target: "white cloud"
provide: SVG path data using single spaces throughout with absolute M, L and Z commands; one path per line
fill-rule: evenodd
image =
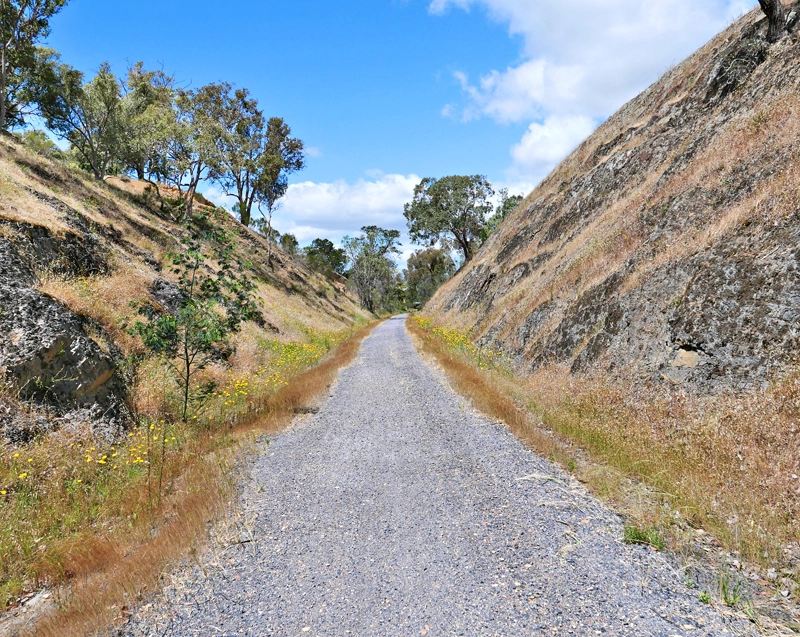
M 755 5 L 754 0 L 605 0 L 573 0 L 569 2 L 542 2 L 531 0 L 432 0 L 429 6 L 431 13 L 441 14 L 451 7 L 467 10 L 474 6 L 485 7 L 493 19 L 508 24 L 509 32 L 522 37 L 523 45 L 520 62 L 503 70 L 490 70 L 474 81 L 461 71 L 454 74 L 461 85 L 466 101 L 460 107 L 449 103 L 443 113 L 467 121 L 483 115 L 504 123 L 534 121 L 521 141 L 512 148 L 512 173 L 529 174 L 524 171 L 551 169 L 580 140 L 573 137 L 579 131 L 591 131 L 587 121 L 601 121 L 651 83 L 670 65 L 679 62 L 734 19 Z
M 318 158 L 322 157 L 322 152 L 320 148 L 314 146 L 304 147 L 305 154 L 310 157 L 314 158 Z
M 326 238 L 338 245 L 344 235 L 358 235 L 362 226 L 375 225 L 383 228 L 400 230 L 403 253 L 397 260 L 399 267 L 403 268 L 408 257 L 415 248 L 411 245 L 407 235 L 406 221 L 403 215 L 403 205 L 412 200 L 414 187 L 422 180 L 416 175 L 385 174 L 376 168 L 365 172 L 370 179 L 361 179 L 354 183 L 339 180 L 330 183 L 306 181 L 290 185 L 287 193 L 273 217 L 273 226 L 281 232 L 294 234 L 302 246 L 317 238 Z M 234 199 L 227 196 L 215 185 L 211 184 L 203 190 L 203 195 L 218 206 L 230 210 Z
M 532 123 L 518 144 L 513 146 L 511 152 L 514 162 L 514 170 L 522 174 L 535 176 L 539 180 L 543 179 L 552 168 L 556 164 L 573 150 L 594 131 L 596 124 L 591 118 L 584 116 L 563 116 L 551 115 L 542 123 Z
M 206 187 L 202 187 L 202 195 L 217 206 L 229 210 L 235 199 L 227 195 L 216 185 L 213 184 Z
M 414 188 L 421 179 L 416 175 L 382 174 L 375 170 L 369 171 L 372 178 L 351 183 L 340 180 L 330 183 L 304 182 L 291 184 L 283 203 L 275 214 L 275 226 L 283 232 L 293 232 L 302 244 L 318 237 L 326 237 L 337 243 L 344 234 L 357 234 L 362 226 L 372 225 L 404 231 L 407 225 L 403 214 L 403 204 L 412 199 Z

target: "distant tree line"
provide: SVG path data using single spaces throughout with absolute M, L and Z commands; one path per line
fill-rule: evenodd
M 400 231 L 364 225 L 359 235 L 344 237 L 339 247 L 326 238 L 317 238 L 302 250 L 295 236 L 278 232 L 272 226 L 273 214 L 288 189 L 288 176 L 304 167 L 304 146 L 281 117 L 267 117 L 249 91 L 221 81 L 192 89 L 178 86 L 174 78 L 161 70 L 146 69 L 140 61 L 119 78 L 105 62 L 91 78 L 64 62 L 57 51 L 40 45 L 50 31 L 50 21 L 66 4 L 68 0 L 0 0 L 0 130 L 23 129 L 19 136 L 35 151 L 77 164 L 100 180 L 111 174 L 125 174 L 150 184 L 149 196 L 180 221 L 190 220 L 200 184 L 211 180 L 235 201 L 232 210 L 244 226 L 256 228 L 268 238 L 269 252 L 273 243 L 329 278 L 347 280 L 366 310 L 379 313 L 420 306 L 456 271 L 455 253 L 462 263 L 471 259 L 475 251 L 522 198 L 500 191 L 500 205 L 493 207 L 494 190 L 484 176 L 450 176 L 439 179 L 427 178 L 418 185 L 404 210 L 412 242 L 428 246 L 411 256 L 402 274 L 396 260 L 400 252 Z M 44 132 L 27 128 L 32 116 L 39 117 L 51 134 L 69 143 L 64 152 Z M 164 184 L 175 189 L 163 194 Z

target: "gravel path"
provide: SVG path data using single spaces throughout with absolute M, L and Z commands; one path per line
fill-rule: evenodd
M 201 635 L 445 636 L 555 635 L 712 636 L 741 634 L 748 627 L 702 603 L 661 555 L 648 548 L 622 544 L 622 522 L 567 475 L 524 448 L 506 429 L 477 415 L 419 358 L 400 318 L 385 322 L 365 341 L 356 362 L 344 371 L 320 410 L 272 439 L 254 463 L 227 540 L 221 540 L 193 565 L 174 575 L 159 597 L 139 611 L 119 634 L 132 636 Z

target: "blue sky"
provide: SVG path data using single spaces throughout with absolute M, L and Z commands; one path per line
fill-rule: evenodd
M 54 21 L 49 44 L 63 53 L 64 60 L 90 75 L 105 60 L 120 74 L 138 60 L 174 75 L 181 84 L 195 86 L 222 79 L 250 89 L 268 116 L 282 116 L 310 150 L 306 169 L 296 175 L 276 224 L 281 231 L 294 231 L 303 243 L 320 235 L 336 240 L 368 223 L 403 229 L 402 206 L 421 177 L 483 173 L 495 184 L 525 194 L 602 120 L 756 2 L 747 0 L 580 0 L 558 3 L 547 0 L 287 0 L 279 1 L 141 0 L 136 3 L 72 0 Z M 203 189 L 223 204 L 224 196 L 207 183 Z

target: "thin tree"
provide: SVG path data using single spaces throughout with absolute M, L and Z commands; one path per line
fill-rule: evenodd
M 21 103 L 18 98 L 25 81 L 26 75 L 36 67 L 36 43 L 47 36 L 50 30 L 50 19 L 63 8 L 68 0 L 0 0 L 0 88 L 0 130 L 5 130 L 11 125 L 21 124 Z
M 351 284 L 355 287 L 359 297 L 361 306 L 374 314 L 396 283 L 396 266 L 391 256 L 398 254 L 400 231 L 383 229 L 376 226 L 364 226 L 361 230 L 363 235 L 356 237 L 343 236 L 342 243 L 351 263 L 349 277 Z
M 265 121 L 256 100 L 250 97 L 248 89 L 235 89 L 228 83 L 220 85 L 223 89 L 219 96 L 219 134 L 215 141 L 216 150 L 211 163 L 210 177 L 219 183 L 226 194 L 237 199 L 236 210 L 243 225 L 249 226 L 251 222 L 252 208 L 259 194 L 258 185 L 260 174 L 265 132 Z
M 168 152 L 168 180 L 176 186 L 181 194 L 184 204 L 183 219 L 192 218 L 194 197 L 201 181 L 208 177 L 217 154 L 216 141 L 222 133 L 222 128 L 219 124 L 224 106 L 224 98 L 229 89 L 226 83 L 210 84 L 193 91 L 182 90 L 178 92 L 175 102 L 176 112 L 176 124 Z
M 173 272 L 177 275 L 181 298 L 181 304 L 174 313 L 151 313 L 148 322 L 137 321 L 129 331 L 141 336 L 144 344 L 150 351 L 163 357 L 175 375 L 181 389 L 181 417 L 185 423 L 188 418 L 194 379 L 199 372 L 213 362 L 233 352 L 229 338 L 239 330 L 242 321 L 257 319 L 261 316 L 252 295 L 255 286 L 249 279 L 241 262 L 235 259 L 230 239 L 221 228 L 213 229 L 216 248 L 213 260 L 217 267 L 210 267 L 206 262 L 211 260 L 202 250 L 202 240 L 197 236 L 184 239 L 185 251 L 170 254 Z
M 268 249 L 267 262 L 271 266 L 271 240 L 273 215 L 288 190 L 288 175 L 304 168 L 304 146 L 301 140 L 291 137 L 291 130 L 281 117 L 271 117 L 267 124 L 263 148 L 259 160 L 259 169 L 257 186 L 259 209 L 261 216 L 260 225 L 267 228 Z M 266 217 L 262 208 L 266 208 Z
M 129 71 L 124 87 L 125 94 L 122 100 L 124 131 L 121 142 L 121 160 L 127 170 L 135 173 L 139 180 L 147 180 L 148 176 L 157 175 L 163 172 L 163 149 L 167 147 L 175 128 L 175 112 L 173 107 L 174 87 L 174 79 L 160 70 L 150 71 L 145 69 L 142 62 L 137 62 Z
M 83 74 L 67 65 L 53 61 L 52 66 L 52 76 L 47 85 L 42 87 L 38 95 L 39 112 L 44 119 L 48 128 L 60 137 L 69 141 L 82 161 L 93 173 L 97 179 L 103 179 L 112 160 L 119 158 L 122 135 L 121 89 L 120 84 L 107 63 L 102 64 L 93 81 L 83 84 Z

